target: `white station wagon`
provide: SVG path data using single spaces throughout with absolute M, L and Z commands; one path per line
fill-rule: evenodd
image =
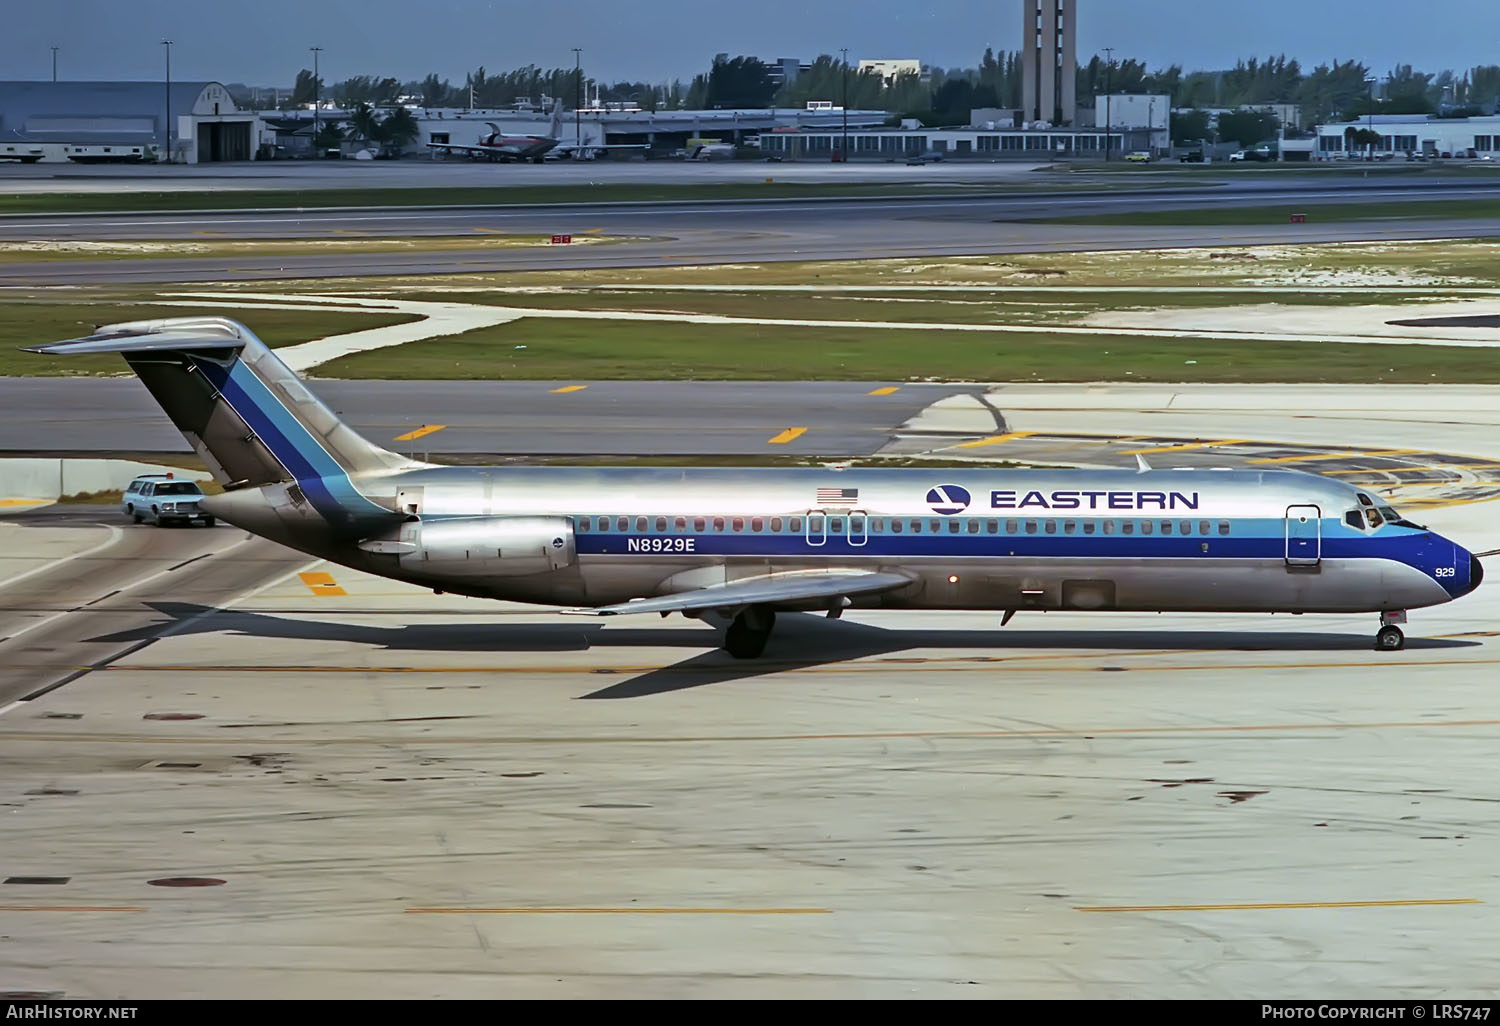
M 215 525 L 215 518 L 201 511 L 199 504 L 205 495 L 195 482 L 175 479 L 170 474 L 142 475 L 131 482 L 124 492 L 122 498 L 123 511 L 138 524 L 148 520 L 158 526 L 170 523 L 189 523 L 197 519 L 209 528 Z

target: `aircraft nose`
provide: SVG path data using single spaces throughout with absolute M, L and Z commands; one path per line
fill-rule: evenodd
M 1483 567 L 1477 555 L 1471 553 L 1469 557 L 1469 579 L 1468 592 L 1472 592 L 1478 588 L 1483 579 L 1484 575 Z

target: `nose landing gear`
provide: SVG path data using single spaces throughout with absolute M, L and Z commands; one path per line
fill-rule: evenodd
M 1403 649 L 1405 645 L 1404 633 L 1396 624 L 1406 622 L 1406 614 L 1404 610 L 1383 612 L 1380 617 L 1381 627 L 1376 636 L 1376 650 L 1383 651 L 1391 651 Z

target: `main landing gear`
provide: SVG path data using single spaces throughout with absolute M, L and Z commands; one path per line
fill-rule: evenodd
M 754 659 L 761 655 L 773 629 L 775 618 L 774 609 L 752 606 L 737 614 L 726 631 L 724 646 L 731 656 L 741 659 Z
M 1376 636 L 1376 649 L 1380 651 L 1393 651 L 1403 649 L 1405 645 L 1404 632 L 1394 624 L 1406 622 L 1406 611 L 1391 611 L 1382 613 L 1380 619 L 1381 627 Z

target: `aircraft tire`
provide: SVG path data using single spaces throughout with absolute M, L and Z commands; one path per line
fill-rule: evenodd
M 755 631 L 745 621 L 743 615 L 735 618 L 726 631 L 724 646 L 731 656 L 740 659 L 754 659 L 759 657 L 763 652 L 770 635 L 770 630 Z
M 1405 641 L 1403 632 L 1397 627 L 1392 625 L 1387 625 L 1378 632 L 1376 640 L 1376 649 L 1383 651 L 1403 650 Z

